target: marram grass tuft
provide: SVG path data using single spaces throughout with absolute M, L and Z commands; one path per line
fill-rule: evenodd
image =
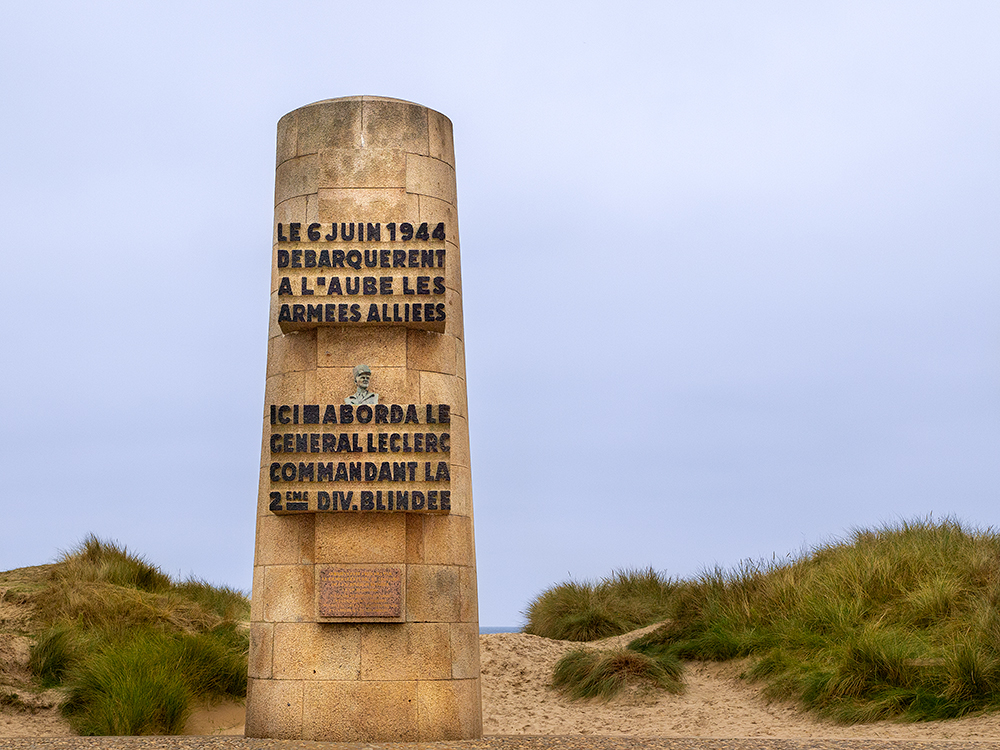
M 572 582 L 561 584 L 544 592 L 531 603 L 526 613 L 528 620 L 523 632 L 561 640 L 588 641 L 621 634 L 666 617 L 669 609 L 675 584 L 651 569 L 615 571 L 612 576 L 596 584 Z
M 553 687 L 573 699 L 593 699 L 610 700 L 629 684 L 649 685 L 676 693 L 682 692 L 683 685 L 680 679 L 681 665 L 677 659 L 669 657 L 655 658 L 627 649 L 614 649 L 599 651 L 584 649 L 577 649 L 569 652 L 558 661 L 553 674 Z

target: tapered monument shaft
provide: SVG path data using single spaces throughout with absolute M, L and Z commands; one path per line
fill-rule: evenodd
M 247 736 L 336 741 L 426 741 L 480 737 L 482 732 L 477 600 L 456 191 L 451 121 L 441 114 L 409 102 L 377 97 L 351 97 L 318 102 L 288 113 L 278 125 L 270 320 L 253 586 L 246 732 Z

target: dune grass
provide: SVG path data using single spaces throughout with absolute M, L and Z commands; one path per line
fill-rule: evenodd
M 580 648 L 569 652 L 558 661 L 554 669 L 552 683 L 554 687 L 574 699 L 611 699 L 628 685 L 649 685 L 677 693 L 682 692 L 683 686 L 680 677 L 682 667 L 679 660 L 667 654 L 655 658 L 629 649 L 613 649 L 598 651 Z
M 664 594 L 654 594 L 643 609 L 627 594 L 628 610 L 650 612 L 645 623 L 638 616 L 628 622 L 638 627 L 666 616 L 670 621 L 628 645 L 630 649 L 654 658 L 717 660 L 747 657 L 746 677 L 762 682 L 769 697 L 791 700 L 846 724 L 884 719 L 925 720 L 958 717 L 973 711 L 1000 709 L 1000 534 L 966 528 L 954 520 L 934 522 L 927 520 L 853 532 L 847 540 L 825 545 L 795 559 L 743 565 L 733 571 L 711 570 L 689 581 L 664 582 Z M 546 591 L 529 611 L 529 625 L 537 634 L 563 638 L 574 614 L 566 609 L 535 613 L 557 598 Z M 602 589 L 602 611 L 614 613 L 626 608 L 615 605 L 613 585 L 606 581 L 592 589 Z M 542 633 L 540 623 L 558 623 Z
M 228 699 L 243 700 L 246 691 L 249 603 L 242 593 L 195 579 L 176 583 L 150 563 L 120 546 L 91 536 L 54 565 L 47 584 L 31 596 L 44 628 L 31 650 L 29 665 L 44 687 L 63 687 L 67 698 L 62 709 L 76 731 L 84 735 L 176 734 L 182 730 L 194 702 Z
M 562 640 L 588 641 L 625 633 L 669 616 L 677 584 L 650 569 L 618 571 L 595 584 L 574 582 L 563 583 L 544 592 L 529 605 L 524 632 Z

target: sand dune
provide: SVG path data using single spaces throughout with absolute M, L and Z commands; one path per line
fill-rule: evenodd
M 849 739 L 853 738 L 989 740 L 1000 739 L 1000 714 L 949 721 L 914 724 L 887 722 L 857 726 L 842 726 L 815 720 L 787 704 L 769 703 L 762 699 L 759 689 L 739 678 L 740 664 L 689 663 L 685 670 L 686 692 L 679 696 L 635 688 L 609 702 L 572 702 L 547 688 L 553 665 L 563 653 L 582 644 L 551 640 L 525 634 L 505 633 L 481 636 L 484 730 L 486 734 L 660 736 L 664 737 Z M 53 696 L 39 696 L 35 710 L 0 706 L 0 736 L 65 736 L 72 733 L 55 708 Z M 242 708 L 231 705 L 201 709 L 193 715 L 187 727 L 190 734 L 242 734 Z M 13 648 L 0 649 L 7 673 L 24 668 L 15 663 L 26 657 L 26 641 Z M 624 645 L 641 631 L 586 645 L 598 648 Z
M 481 636 L 484 732 L 490 734 L 609 735 L 660 737 L 746 738 L 752 737 L 849 739 L 854 738 L 935 739 L 1000 739 L 1000 714 L 941 722 L 911 723 L 882 722 L 858 726 L 845 726 L 819 721 L 787 704 L 769 703 L 762 698 L 760 689 L 740 678 L 741 664 L 689 662 L 685 666 L 686 692 L 681 695 L 639 689 L 629 691 L 609 702 L 571 701 L 547 688 L 554 664 L 566 651 L 584 645 L 591 648 L 621 647 L 647 629 L 589 644 L 551 640 L 524 634 L 494 634 Z

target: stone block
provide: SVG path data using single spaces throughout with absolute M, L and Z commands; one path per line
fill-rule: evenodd
M 429 156 L 439 159 L 454 167 L 455 163 L 452 122 L 449 118 L 442 114 L 433 110 L 427 110 L 428 126 Z
M 248 686 L 248 706 L 246 720 L 245 736 L 249 737 L 283 739 L 298 739 L 302 736 L 303 722 L 303 682 L 252 678 Z
M 274 202 L 276 206 L 284 201 L 294 197 L 307 195 L 317 191 L 320 173 L 320 160 L 318 155 L 314 154 L 287 160 L 278 166 L 276 170 Z
M 314 557 L 314 538 L 315 514 L 307 514 L 305 515 L 299 515 L 300 522 L 299 529 L 300 533 L 299 540 L 299 563 L 305 565 L 311 565 L 315 562 Z
M 456 354 L 455 350 L 456 338 L 428 331 L 410 330 L 406 334 L 406 365 L 410 370 L 434 372 L 455 375 Z
M 453 374 L 446 374 L 434 372 L 419 372 L 419 379 L 420 387 L 418 403 L 431 404 L 449 404 L 451 414 L 455 416 L 466 416 L 466 397 L 464 383 Z
M 312 193 L 305 196 L 306 204 L 305 218 L 303 224 L 306 226 L 311 223 L 315 223 L 319 222 L 319 209 L 320 201 L 317 193 Z
M 269 456 L 265 457 L 268 462 L 261 466 L 259 474 L 258 490 L 257 513 L 257 517 L 272 515 L 269 509 L 269 493 L 270 489 L 269 478 Z
M 448 515 L 427 515 L 424 524 L 424 539 L 425 561 L 429 564 L 444 565 L 475 566 L 472 520 L 469 516 Z
M 401 625 L 391 624 L 361 624 L 361 679 L 367 681 L 380 680 L 448 679 L 451 675 L 451 659 L 449 623 L 411 623 Z
M 279 120 L 277 127 L 276 156 L 276 167 L 296 155 L 297 124 L 298 110 L 287 114 Z
M 263 425 L 261 443 L 261 469 L 265 464 L 269 466 L 271 458 L 270 446 L 271 428 L 268 415 L 269 407 L 265 402 Z
M 323 189 L 338 188 L 406 188 L 406 153 L 397 149 L 364 148 L 338 149 L 323 150 L 318 157 L 318 187 Z M 357 215 L 353 217 L 330 217 L 331 222 L 335 218 L 339 221 L 349 221 L 367 218 Z
M 326 327 L 318 329 L 318 366 L 323 367 L 352 367 L 358 364 L 368 364 L 372 369 L 391 367 L 406 367 L 408 357 L 408 338 L 406 329 L 390 327 L 362 328 Z M 378 391 L 377 373 L 373 372 L 372 387 Z M 348 386 L 353 393 L 352 381 L 348 380 Z
M 251 604 L 251 621 L 256 622 L 261 621 L 263 617 L 264 585 L 264 566 L 254 565 L 252 577 Z
M 359 678 L 361 662 L 361 634 L 357 625 L 306 622 L 302 623 L 276 623 L 273 627 L 274 679 L 315 680 L 355 680 Z
M 267 431 L 283 429 L 286 425 L 270 425 L 270 405 L 291 405 L 304 403 L 304 375 L 302 371 L 278 373 L 267 378 L 265 383 L 264 408 L 265 427 Z
M 314 370 L 317 366 L 316 343 L 316 331 L 312 330 L 292 332 L 269 340 L 268 348 L 267 371 L 268 376 L 290 372 Z
M 320 222 L 348 222 L 362 219 L 374 223 L 380 223 L 383 241 L 388 238 L 388 231 L 384 225 L 390 222 L 412 221 L 412 217 L 419 215 L 419 196 L 407 194 L 404 187 L 393 188 L 321 188 L 318 192 Z
M 426 222 L 432 227 L 436 226 L 440 221 L 444 223 L 446 243 L 448 247 L 448 258 L 457 253 L 460 242 L 458 215 L 458 209 L 453 203 L 428 195 L 419 195 L 419 221 Z
M 460 339 L 464 339 L 464 322 L 461 296 L 454 288 L 446 287 L 445 301 L 447 314 L 445 332 L 450 334 Z
M 457 679 L 479 679 L 481 671 L 479 648 L 480 643 L 478 622 L 463 622 L 450 624 L 450 631 L 452 662 L 452 678 Z
M 337 148 L 361 148 L 362 100 L 325 100 L 296 110 L 298 116 L 297 155 L 316 153 L 324 149 Z
M 304 717 L 302 739 L 330 742 L 412 742 L 417 740 L 417 708 L 416 681 L 309 681 L 304 683 Z
M 452 566 L 411 564 L 407 566 L 407 594 L 406 613 L 408 622 L 445 623 L 460 621 L 460 588 L 459 569 Z
M 464 567 L 459 569 L 460 587 L 460 622 L 475 622 L 478 630 L 479 619 L 478 610 L 478 595 L 476 569 Z
M 272 253 L 279 246 L 277 230 L 277 224 L 282 223 L 284 235 L 288 237 L 288 224 L 295 222 L 303 223 L 307 222 L 307 214 L 308 194 L 290 198 L 277 204 L 274 213 L 273 235 L 272 239 L 273 247 Z M 272 276 L 277 270 L 273 255 L 272 260 Z M 277 291 L 277 282 L 272 281 L 272 291 Z M 279 243 L 283 247 L 289 243 Z
M 271 513 L 257 517 L 255 562 L 257 566 L 301 564 L 300 528 L 304 519 L 300 516 L 280 516 Z
M 278 322 L 278 315 L 283 298 L 280 298 L 275 291 L 270 294 L 269 306 L 268 341 L 276 337 L 283 335 L 283 333 Z M 272 282 L 277 285 L 276 276 Z
M 370 148 L 397 148 L 411 153 L 425 155 L 429 154 L 428 141 L 428 109 L 406 101 L 386 99 L 366 99 L 364 106 L 364 144 Z
M 451 505 L 450 516 L 472 516 L 473 510 L 471 472 L 469 468 L 453 462 L 450 464 L 451 484 Z
M 466 361 L 465 356 L 464 341 L 460 339 L 456 339 L 456 375 L 462 380 L 467 392 L 466 377 Z
M 453 167 L 440 160 L 414 154 L 408 152 L 405 163 L 405 187 L 407 192 L 437 198 L 451 204 L 456 205 L 455 171 Z
M 416 514 L 406 514 L 406 556 L 405 561 L 409 564 L 416 564 L 424 562 L 424 545 L 423 516 Z
M 418 729 L 420 741 L 472 739 L 482 737 L 482 718 L 479 679 L 465 680 L 421 681 L 417 683 Z
M 469 436 L 467 420 L 463 417 L 457 415 L 452 417 L 451 422 L 451 439 L 450 443 L 451 451 L 450 461 L 453 466 L 471 467 L 470 452 L 468 440 Z
M 303 371 L 303 391 L 302 404 L 327 404 L 327 395 L 318 389 L 317 369 Z
M 387 514 L 323 513 L 316 516 L 315 545 L 316 562 L 320 564 L 341 563 L 404 563 L 406 552 L 406 520 L 404 514 Z
M 272 623 L 251 622 L 250 629 L 250 640 L 248 660 L 248 675 L 253 678 L 268 679 L 272 678 L 273 627 Z
M 264 585 L 265 603 L 263 620 L 269 622 L 298 622 L 314 620 L 314 594 L 313 567 L 309 565 L 275 565 L 265 567 Z
M 445 283 L 447 288 L 461 293 L 462 289 L 461 258 L 460 252 L 457 246 L 452 244 L 450 241 L 446 241 L 446 254 Z

